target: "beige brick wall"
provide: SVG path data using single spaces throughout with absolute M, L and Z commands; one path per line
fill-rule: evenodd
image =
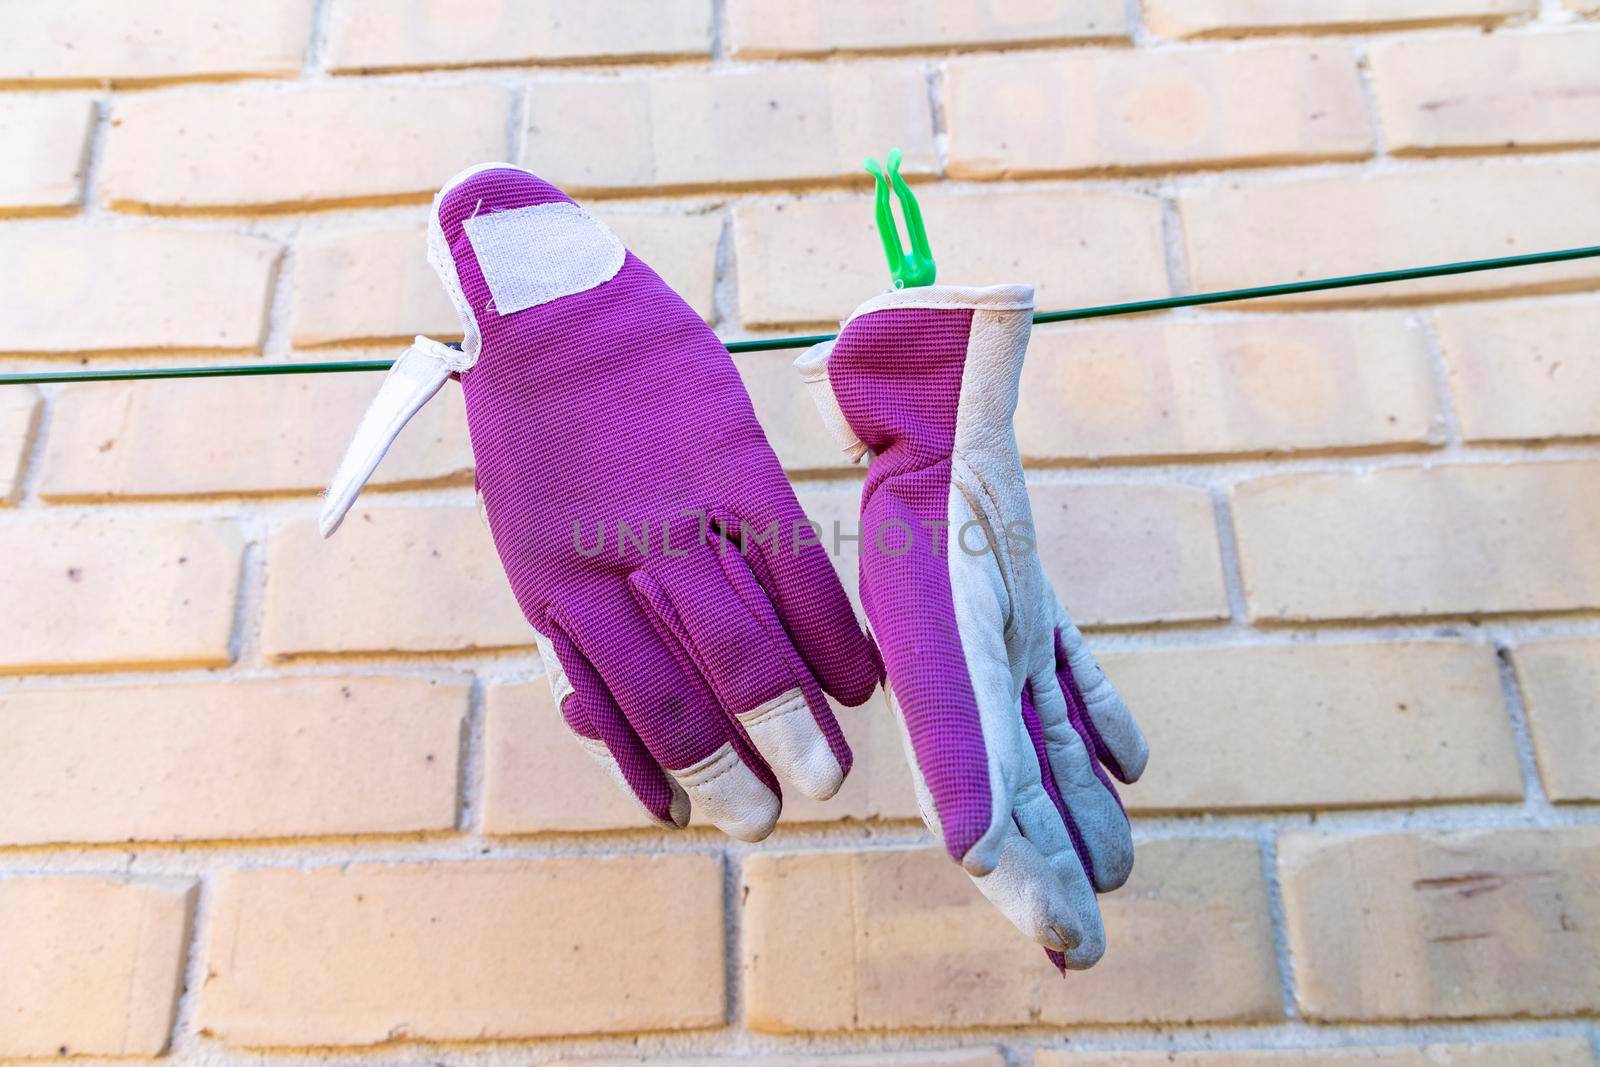
M 840 712 L 858 765 L 833 803 L 791 799 L 778 833 L 759 846 L 649 828 L 564 733 L 471 497 L 471 452 L 452 390 L 411 425 L 336 541 L 315 535 L 316 500 L 376 375 L 0 388 L 0 1060 L 131 1057 L 194 1065 L 776 1064 L 782 1067 L 1597 1066 L 1600 997 L 1600 260 L 1039 330 L 1018 419 L 1049 571 L 1148 729 L 1155 758 L 1128 796 L 1140 852 L 1132 883 L 1104 901 L 1111 946 L 1102 966 L 1062 982 L 930 845 L 882 707 Z M 1065 307 L 1600 242 L 1600 6 L 1592 0 L 585 0 L 163 0 L 0 0 L 0 370 L 388 357 L 413 332 L 458 333 L 420 248 L 430 192 L 461 165 L 510 158 L 572 187 L 727 337 L 823 329 L 885 282 L 859 158 L 901 145 L 947 282 L 1035 281 L 1043 307 Z M 739 358 L 760 416 L 808 506 L 823 523 L 852 514 L 857 478 L 821 430 L 783 352 Z

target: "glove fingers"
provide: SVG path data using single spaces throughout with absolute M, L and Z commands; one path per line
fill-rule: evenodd
M 1148 744 L 1130 711 L 1089 651 L 1081 634 L 1058 605 L 1058 622 L 1055 645 L 1057 676 L 1070 701 L 1083 712 L 1082 728 L 1095 755 L 1122 783 L 1133 783 L 1143 773 L 1148 757 Z
M 614 599 L 593 598 L 580 626 L 569 618 L 561 621 L 586 659 L 590 661 L 630 725 L 658 764 L 681 786 L 700 815 L 735 838 L 752 842 L 769 835 L 781 808 L 780 790 L 769 768 L 718 707 L 714 697 L 674 643 L 665 639 L 623 585 Z
M 1052 803 L 1071 841 L 1075 853 L 1084 870 L 1092 870 L 1088 850 L 1080 829 L 1062 797 L 1046 750 L 1042 724 L 1033 700 L 1031 683 L 1026 683 L 1021 696 L 1021 721 L 1030 741 L 1039 770 L 1042 788 Z
M 826 800 L 835 794 L 853 765 L 853 755 L 822 687 L 793 644 L 774 607 L 742 556 L 729 550 L 718 559 L 728 583 L 754 623 L 756 632 L 768 638 L 772 655 L 799 689 L 800 703 L 790 696 L 786 706 L 794 709 L 780 717 L 796 720 L 788 726 L 774 720 L 771 711 L 742 713 L 737 716 L 765 756 L 769 746 L 782 756 L 784 774 L 811 797 Z M 746 660 L 758 646 L 734 635 L 734 648 L 743 647 Z
M 1033 744 L 1035 756 L 1054 787 L 1052 798 L 1064 823 L 1070 828 L 1076 851 L 1097 890 L 1104 892 L 1120 887 L 1131 873 L 1134 855 L 1130 824 L 1110 782 L 1068 720 L 1066 696 L 1048 673 L 1025 689 L 1021 719 Z
M 686 827 L 690 812 L 689 800 L 683 788 L 659 766 L 627 721 L 591 664 L 580 654 L 568 636 L 556 627 L 547 625 L 550 634 L 534 631 L 553 696 L 566 724 L 590 756 L 603 766 L 619 787 L 639 803 L 653 822 L 664 827 Z
M 1054 864 L 1019 831 L 1015 827 L 1001 841 L 998 862 L 988 874 L 971 877 L 981 892 L 1025 935 L 1061 956 L 1060 966 L 1084 970 L 1099 961 L 1105 950 L 1105 932 L 1093 890 L 1070 849 L 1065 850 Z
M 636 572 L 629 579 L 636 598 L 653 617 L 660 632 L 676 646 L 709 687 L 737 732 L 743 732 L 771 767 L 807 795 L 821 800 L 836 794 L 852 762 L 849 748 L 819 686 L 806 670 L 737 550 L 718 538 L 716 545 L 697 545 L 687 555 L 652 560 L 649 569 Z
M 868 700 L 879 682 L 880 664 L 813 526 L 790 492 L 782 506 L 751 515 L 726 512 L 714 517 L 729 539 L 742 544 L 751 568 L 798 653 L 824 690 L 847 706 L 857 706 Z

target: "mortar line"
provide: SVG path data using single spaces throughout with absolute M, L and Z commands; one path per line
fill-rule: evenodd
M 713 70 L 728 65 L 727 44 L 728 29 L 727 12 L 727 0 L 710 0 L 710 30 L 709 65 Z
M 738 304 L 738 275 L 734 212 L 731 207 L 719 212 L 720 225 L 714 256 L 712 327 L 717 334 L 742 333 Z
M 297 247 L 304 220 L 298 220 L 284 237 L 276 238 L 283 242 L 269 277 L 270 288 L 265 313 L 265 321 L 256 357 L 262 361 L 288 361 L 294 350 L 291 316 L 295 278 L 298 268 Z
M 230 661 L 228 665 L 210 673 L 232 674 L 235 668 L 263 666 L 258 623 L 265 603 L 266 569 L 266 535 L 263 523 L 241 520 L 235 524 L 245 541 L 235 580 L 233 613 L 231 619 L 229 643 Z M 158 676 L 153 684 L 161 684 Z
M 1036 1050 L 1077 1051 L 1085 1055 L 1128 1052 L 1183 1054 L 1198 1051 L 1329 1051 L 1345 1049 L 1416 1049 L 1435 1044 L 1488 1044 L 1509 1050 L 1519 1043 L 1556 1039 L 1594 1042 L 1596 1027 L 1586 1019 L 1521 1020 L 1501 1018 L 1398 1023 L 1311 1024 L 1292 1020 L 1263 1024 L 1201 1021 L 1191 1024 L 976 1027 L 956 1030 L 925 1027 L 809 1034 L 749 1034 L 723 1029 L 519 1038 L 478 1041 L 426 1041 L 413 1039 L 372 1046 L 237 1049 L 197 1035 L 180 1051 L 176 1045 L 164 1060 L 217 1067 L 312 1067 L 317 1064 L 436 1067 L 442 1063 L 496 1067 L 605 1059 L 727 1057 L 729 1066 L 767 1062 L 769 1056 L 795 1056 L 807 1060 L 853 1054 L 858 1058 L 902 1054 L 1000 1051 L 1007 1063 L 1027 1064 Z M 72 1061 L 87 1067 L 116 1067 L 126 1060 L 84 1057 Z
M 299 75 L 289 81 L 296 82 L 322 80 L 330 76 L 326 68 L 325 54 L 327 41 L 328 24 L 331 17 L 332 0 L 313 0 L 309 34 Z
M 1280 454 L 1267 451 L 1117 457 L 1103 462 L 1071 463 L 1030 460 L 1025 470 L 1029 486 L 1155 485 L 1227 488 L 1241 482 L 1277 474 L 1331 474 L 1364 475 L 1383 470 L 1438 470 L 1517 464 L 1531 470 L 1540 466 L 1600 462 L 1600 436 L 1583 438 L 1469 443 L 1458 449 L 1429 446 L 1389 451 L 1312 449 Z M 64 520 L 107 515 L 167 517 L 180 513 L 200 517 L 240 517 L 248 513 L 282 520 L 299 519 L 315 512 L 318 489 L 281 492 L 192 495 L 175 489 L 170 495 L 57 500 L 50 503 L 52 513 Z M 470 484 L 457 478 L 415 486 L 369 485 L 361 503 L 387 508 L 463 508 L 475 506 Z M 791 471 L 797 488 L 811 492 L 860 489 L 861 474 L 845 468 Z M 0 526 L 8 514 L 0 509 Z
M 58 402 L 58 387 L 36 386 L 35 390 L 38 398 L 31 437 L 21 459 L 20 482 L 13 507 L 19 510 L 41 509 L 47 506 L 39 494 L 43 477 L 48 437 L 52 430 Z M 1 504 L 0 509 L 10 510 Z
M 487 688 L 483 679 L 475 673 L 468 688 L 466 713 L 462 721 L 458 752 L 457 808 L 456 829 L 466 835 L 482 836 L 486 801 L 487 765 Z
M 191 1052 L 198 1059 L 203 1051 L 197 1025 L 198 1004 L 209 967 L 205 951 L 209 941 L 212 918 L 212 885 L 208 874 L 195 876 L 195 891 L 183 968 L 183 983 L 178 995 L 169 1036 L 169 1048 L 164 1058 L 178 1063 L 191 1062 Z
M 1228 490 L 1220 486 L 1213 486 L 1210 491 L 1225 593 L 1231 622 L 1238 626 L 1249 627 L 1250 619 L 1236 530 Z
M 740 892 L 743 880 L 743 857 L 724 846 L 719 854 L 722 866 L 724 951 L 725 1024 L 736 1033 L 748 1032 L 745 1023 L 745 999 L 741 966 L 743 923 L 743 905 Z
M 517 166 L 523 166 L 527 156 L 529 117 L 534 111 L 532 79 L 526 79 L 510 87 L 511 101 L 508 111 L 507 141 L 509 148 L 509 158 L 505 161 Z
M 1282 1012 L 1287 1020 L 1299 1019 L 1297 979 L 1294 959 L 1289 944 L 1286 909 L 1278 857 L 1278 835 L 1275 829 L 1267 829 L 1258 837 L 1276 963 L 1279 976 Z
M 1452 386 L 1450 369 L 1437 323 L 1437 308 L 1418 309 L 1410 319 L 1422 338 L 1438 417 L 1442 422 L 1445 452 L 1452 454 L 1467 454 Z
M 114 93 L 109 90 L 93 98 L 94 115 L 84 154 L 84 171 L 81 189 L 81 206 L 79 217 L 91 220 L 109 211 L 101 206 L 99 191 L 111 122 Z
M 1515 751 L 1524 786 L 1524 805 L 1532 812 L 1538 814 L 1554 813 L 1556 809 L 1547 796 L 1539 770 L 1524 698 L 1513 660 L 1514 650 L 1511 644 L 1502 637 L 1495 640 L 1497 666 L 1506 709 L 1513 731 Z
M 1373 158 L 1382 160 L 1392 158 L 1388 145 L 1387 132 L 1384 127 L 1374 71 L 1372 67 L 1371 56 L 1372 38 L 1363 37 L 1352 43 L 1358 77 L 1362 106 L 1372 139 Z
M 364 834 L 226 840 L 31 844 L 0 847 L 0 878 L 32 874 L 102 871 L 121 857 L 125 874 L 199 876 L 219 867 L 315 869 L 359 863 L 394 865 L 471 860 L 537 860 L 581 856 L 720 854 L 739 857 L 762 853 L 729 841 L 709 829 L 669 833 L 642 827 L 590 832 L 553 832 L 515 836 L 459 832 Z M 1245 811 L 1189 811 L 1178 815 L 1134 810 L 1136 842 L 1142 845 L 1165 840 L 1259 840 L 1265 834 L 1312 831 L 1334 835 L 1407 834 L 1447 834 L 1488 830 L 1519 831 L 1600 827 L 1600 803 L 1566 804 L 1535 809 L 1520 797 L 1514 802 L 1455 800 L 1429 805 L 1398 801 L 1372 807 Z M 788 853 L 847 854 L 875 851 L 926 851 L 934 846 L 918 821 L 901 819 L 873 823 L 866 838 L 860 825 L 843 822 L 782 826 L 765 848 Z
M 1159 38 L 1145 25 L 1141 0 L 1124 0 L 1123 5 L 1124 15 L 1132 47 L 1136 49 L 1153 49 L 1163 45 L 1184 42 L 1170 42 L 1163 38 Z
M 1193 293 L 1185 230 L 1178 202 L 1179 194 L 1171 183 L 1161 183 L 1156 194 L 1161 208 L 1162 245 L 1164 265 L 1169 291 L 1173 296 L 1188 295 Z
M 936 174 L 933 180 L 937 182 L 949 173 L 949 130 L 945 99 L 947 88 L 944 63 L 936 61 L 925 63 L 925 77 L 928 103 L 930 111 L 931 131 Z

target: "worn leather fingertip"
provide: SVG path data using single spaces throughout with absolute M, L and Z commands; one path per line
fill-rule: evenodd
M 983 877 L 993 872 L 999 864 L 1003 851 L 1004 833 L 997 834 L 992 831 L 985 835 L 962 855 L 960 862 L 964 870 L 974 877 Z
M 968 848 L 961 861 L 969 873 L 980 876 L 990 873 L 1000 864 L 1005 853 L 1008 839 L 1016 832 L 1016 824 L 1009 804 L 1003 808 L 991 807 L 989 814 L 989 824 L 978 839 Z M 999 800 L 1001 794 L 991 784 L 991 804 Z
M 1085 932 L 1079 944 L 1063 953 L 1061 965 L 1068 970 L 1086 970 L 1092 967 L 1102 959 L 1106 950 L 1106 941 L 1103 929 L 1092 929 Z
M 1141 734 L 1137 750 L 1133 759 L 1122 763 L 1120 768 L 1122 772 L 1118 777 L 1125 784 L 1131 784 L 1138 781 L 1146 770 L 1149 757 L 1149 747 L 1147 742 Z
M 668 816 L 673 827 L 680 829 L 686 828 L 689 824 L 691 816 L 691 803 L 687 793 L 677 781 L 668 776 L 668 782 L 671 793 L 671 798 L 668 810 Z

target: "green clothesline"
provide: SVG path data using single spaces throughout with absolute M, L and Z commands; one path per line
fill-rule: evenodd
M 1188 307 L 1315 292 L 1600 257 L 1600 245 L 1561 250 L 1239 289 L 1039 313 L 1032 319 L 1036 323 L 1052 323 L 1137 314 Z M 387 371 L 394 362 L 387 359 L 332 362 L 256 364 L 244 365 L 24 373 L 0 375 L 0 385 L 233 377 L 372 371 Z M 726 342 L 728 352 L 737 353 L 804 348 L 834 338 L 833 334 Z

